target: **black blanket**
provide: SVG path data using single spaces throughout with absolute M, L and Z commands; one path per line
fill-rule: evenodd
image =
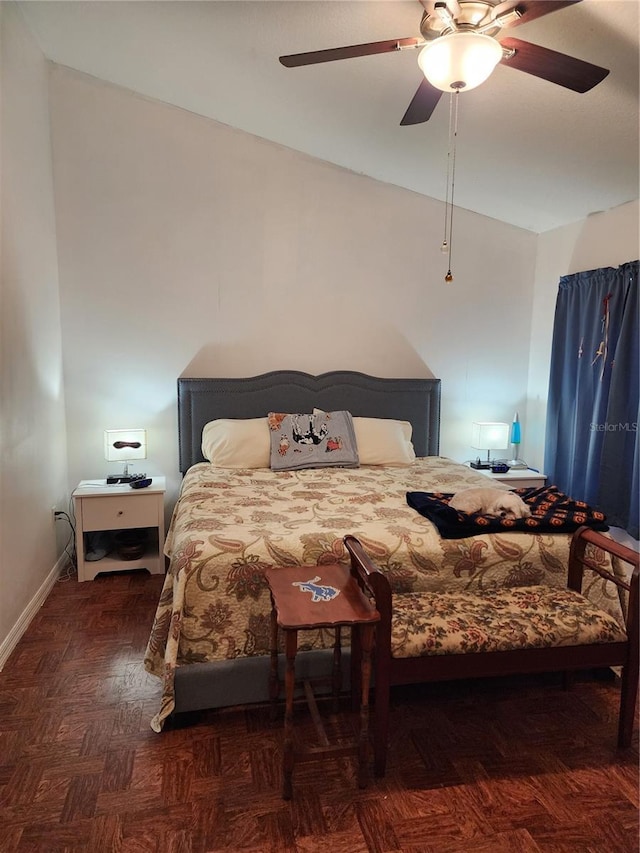
M 530 506 L 531 516 L 521 519 L 496 518 L 478 513 L 469 514 L 453 509 L 448 504 L 454 493 L 408 492 L 406 496 L 409 505 L 435 524 L 442 538 L 455 539 L 490 533 L 519 532 L 540 533 L 544 532 L 571 533 L 584 524 L 596 530 L 605 531 L 609 529 L 604 514 L 593 509 L 583 502 L 573 500 L 552 485 L 539 488 L 522 488 L 511 490 Z

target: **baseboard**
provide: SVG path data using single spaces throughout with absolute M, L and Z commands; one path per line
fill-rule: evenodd
M 67 553 L 63 553 L 58 559 L 50 572 L 5 639 L 0 644 L 0 672 L 5 664 L 37 612 L 43 604 L 58 578 L 68 559 Z

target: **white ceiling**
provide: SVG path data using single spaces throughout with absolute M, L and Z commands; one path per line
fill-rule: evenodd
M 20 2 L 24 17 L 45 55 L 51 60 L 372 177 L 442 200 L 445 194 L 449 97 L 444 95 L 429 122 L 401 128 L 399 122 L 421 80 L 415 50 L 287 69 L 279 64 L 278 55 L 387 39 L 418 36 L 422 9 L 417 0 L 328 2 L 276 0 L 109 2 L 78 0 L 71 2 Z M 585 0 L 507 32 L 512 35 L 611 69 L 608 77 L 589 93 L 579 94 L 501 65 L 481 88 L 460 95 L 455 204 L 538 233 L 638 198 L 638 102 L 639 0 Z

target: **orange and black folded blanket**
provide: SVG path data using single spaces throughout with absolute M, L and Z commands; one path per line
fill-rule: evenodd
M 584 524 L 596 530 L 605 531 L 609 529 L 604 513 L 593 509 L 585 502 L 573 500 L 552 485 L 538 488 L 521 488 L 512 490 L 530 507 L 531 516 L 521 519 L 496 518 L 478 513 L 468 514 L 454 509 L 448 505 L 454 493 L 424 492 L 406 492 L 407 503 L 436 526 L 443 539 L 455 539 L 490 533 L 518 532 L 541 533 L 571 533 Z

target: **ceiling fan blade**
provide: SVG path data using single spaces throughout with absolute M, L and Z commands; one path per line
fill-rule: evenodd
M 435 88 L 425 79 L 423 79 L 403 117 L 400 123 L 403 126 L 411 125 L 426 122 L 431 116 L 435 108 L 443 93 L 442 91 Z
M 528 42 L 512 38 L 504 38 L 500 40 L 501 47 L 516 50 L 514 57 L 501 59 L 501 64 L 522 71 L 580 93 L 587 92 L 598 84 L 609 74 L 609 70 L 559 52 Z
M 308 52 L 278 57 L 280 63 L 286 67 L 295 67 L 332 61 L 378 54 L 396 51 L 403 47 L 412 47 L 423 43 L 423 39 L 413 38 L 402 38 L 383 41 Z
M 583 0 L 521 0 L 521 2 L 504 2 L 494 7 L 493 16 L 498 16 L 516 8 L 521 16 L 510 21 L 508 19 L 501 25 L 504 27 L 511 27 L 526 23 L 548 14 L 559 10 L 565 7 L 573 5 Z

